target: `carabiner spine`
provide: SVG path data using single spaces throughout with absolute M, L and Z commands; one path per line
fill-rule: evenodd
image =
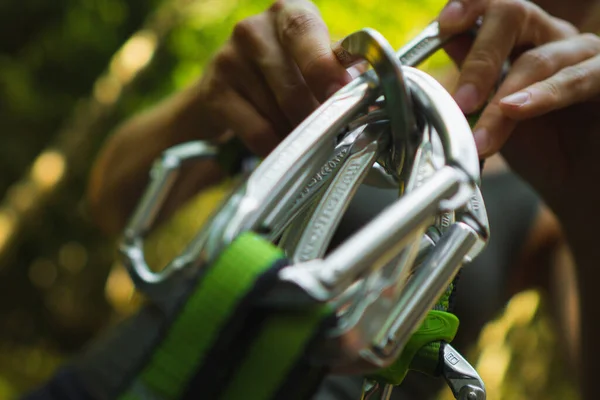
M 380 332 L 375 338 L 373 350 L 368 356 L 370 361 L 393 360 L 397 358 L 413 332 L 421 322 L 428 311 L 451 282 L 463 262 L 465 256 L 475 243 L 478 235 L 475 231 L 465 224 L 459 222 L 454 224 L 440 240 L 431 253 L 416 270 L 404 289 L 394 309 L 390 314 L 386 323 L 382 325 Z
M 216 158 L 218 154 L 218 148 L 201 140 L 182 144 L 166 150 L 158 160 L 154 163 L 150 173 L 151 182 L 142 197 L 140 204 L 125 228 L 123 238 L 119 248 L 124 264 L 136 286 L 143 292 L 152 298 L 156 299 L 166 294 L 164 282 L 178 269 L 179 265 L 177 258 L 173 260 L 160 272 L 154 272 L 148 265 L 144 255 L 144 238 L 154 223 L 168 195 L 178 176 L 181 165 L 186 162 L 208 158 Z

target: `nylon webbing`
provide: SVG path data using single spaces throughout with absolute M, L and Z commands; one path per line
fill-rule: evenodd
M 369 376 L 369 378 L 386 384 L 401 385 L 409 370 L 419 371 L 434 376 L 439 375 L 440 363 L 440 352 L 441 342 L 451 342 L 454 338 L 458 329 L 459 322 L 457 317 L 448 311 L 451 294 L 455 288 L 452 282 L 432 310 L 428 314 L 417 330 L 413 334 L 397 360 L 391 365 Z
M 307 350 L 321 322 L 326 315 L 325 309 L 321 307 L 315 307 L 311 310 L 307 311 L 290 312 L 271 316 L 265 324 L 262 332 L 254 341 L 252 347 L 239 367 L 236 374 L 229 383 L 222 398 L 227 400 L 248 399 L 271 399 L 275 397 L 281 387 L 285 385 L 287 380 L 297 380 L 303 383 L 305 376 L 291 375 L 296 363 L 303 361 Z M 292 394 L 288 393 L 281 398 L 289 398 Z M 294 398 L 299 398 L 298 393 L 294 393 Z M 318 376 L 316 380 L 321 381 L 322 376 Z M 312 371 L 305 371 L 309 376 Z M 321 371 L 323 375 L 325 371 Z
M 307 350 L 329 314 L 328 308 L 320 305 L 299 311 L 270 310 L 257 305 L 257 299 L 277 281 L 277 270 L 283 266 L 281 251 L 269 243 L 251 234 L 243 234 L 228 247 L 214 264 L 210 266 L 148 362 L 121 398 L 126 400 L 195 398 L 228 399 L 248 398 L 266 400 L 280 397 L 281 389 L 289 386 L 289 379 L 314 381 L 313 387 L 324 375 L 324 371 L 310 367 L 304 358 Z

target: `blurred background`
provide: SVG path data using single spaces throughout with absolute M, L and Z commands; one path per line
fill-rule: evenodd
M 120 121 L 197 79 L 213 53 L 227 39 L 236 21 L 265 9 L 272 1 L 258 0 L 7 0 L 0 2 L 0 232 L 0 399 L 11 399 L 46 380 L 56 368 L 100 332 L 137 309 L 140 301 L 122 267 L 115 261 L 115 238 L 104 238 L 90 221 L 83 196 L 90 168 L 101 143 Z M 543 296 L 537 291 L 518 294 L 499 318 L 487 325 L 470 356 L 480 370 L 487 385 L 490 399 L 560 399 L 576 397 L 572 384 L 564 376 L 551 323 L 544 310 Z M 442 0 L 375 1 L 371 0 L 319 0 L 319 6 L 334 38 L 338 39 L 355 30 L 368 26 L 377 29 L 397 48 L 427 24 L 442 9 Z M 171 257 L 206 216 L 197 210 L 213 207 L 223 195 L 225 184 L 202 194 L 154 235 L 153 258 L 156 264 Z M 437 55 L 424 67 L 442 80 L 451 67 L 444 55 Z

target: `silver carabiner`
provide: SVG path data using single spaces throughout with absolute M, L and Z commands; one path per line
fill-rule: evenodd
M 297 240 L 290 242 L 284 241 L 281 245 L 286 251 L 294 263 L 311 260 L 323 256 L 340 221 L 351 200 L 367 173 L 378 157 L 387 147 L 388 143 L 386 136 L 389 132 L 387 124 L 378 123 L 362 127 L 360 135 L 356 139 L 350 153 L 338 172 L 320 197 L 318 202 L 309 215 L 304 216 L 306 220 L 299 220 L 299 224 L 293 224 L 288 230 L 299 233 L 293 237 Z
M 172 278 L 174 271 L 183 269 L 187 266 L 209 263 L 240 233 L 247 230 L 268 231 L 275 228 L 296 201 L 298 194 L 310 181 L 321 165 L 325 164 L 335 146 L 335 138 L 355 116 L 364 115 L 368 107 L 381 93 L 381 87 L 375 76 L 367 73 L 362 75 L 336 93 L 292 132 L 256 169 L 214 216 L 210 228 L 202 229 L 182 254 L 171 262 L 162 273 L 152 273 L 145 263 L 141 246 L 143 233 L 138 229 L 130 229 L 126 234 L 121 247 L 123 258 L 134 280 L 142 290 L 152 297 L 164 293 L 165 281 Z M 131 220 L 130 226 L 136 227 L 137 216 Z M 456 153 L 461 159 L 463 155 L 460 150 Z
M 342 47 L 353 57 L 361 57 L 368 61 L 377 75 L 385 100 L 385 106 L 391 127 L 391 141 L 390 152 L 383 162 L 387 170 L 402 183 L 406 180 L 412 169 L 408 163 L 412 161 L 416 145 L 419 137 L 413 110 L 411 97 L 405 82 L 400 63 L 392 47 L 382 35 L 371 29 L 364 29 L 347 36 L 342 42 Z
M 124 264 L 137 288 L 152 297 L 160 297 L 170 291 L 166 284 L 176 284 L 177 279 L 171 279 L 186 266 L 177 257 L 160 272 L 154 272 L 148 265 L 144 255 L 144 238 L 152 227 L 171 188 L 176 180 L 181 166 L 186 163 L 203 159 L 216 159 L 219 150 L 214 146 L 202 141 L 195 141 L 182 144 L 168 149 L 154 164 L 150 173 L 151 181 L 142 198 L 135 212 L 125 228 L 122 240 L 120 244 L 120 250 Z
M 266 236 L 270 240 L 275 240 L 285 231 L 279 244 L 286 243 L 288 245 L 282 245 L 283 249 L 288 249 L 296 245 L 291 243 L 298 238 L 292 239 L 295 233 L 300 233 L 299 226 L 304 226 L 304 222 L 312 212 L 306 212 L 314 203 L 318 203 L 329 186 L 331 181 L 333 180 L 343 166 L 347 159 L 357 152 L 357 144 L 365 141 L 359 139 L 367 125 L 363 125 L 347 134 L 336 146 L 332 155 L 327 161 L 312 177 L 298 195 L 296 199 L 287 212 L 281 215 L 279 221 L 272 221 L 270 233 Z

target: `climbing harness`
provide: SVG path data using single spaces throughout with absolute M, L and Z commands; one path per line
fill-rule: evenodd
M 480 166 L 469 123 L 447 91 L 429 75 L 414 68 L 451 38 L 442 38 L 436 21 L 396 54 L 380 34 L 368 28 L 350 35 L 341 43 L 347 57 L 367 60 L 373 68 L 342 88 L 299 125 L 233 192 L 179 256 L 157 273 L 145 261 L 143 243 L 183 163 L 212 158 L 237 170 L 241 156 L 203 142 L 184 143 L 166 151 L 152 168 L 150 185 L 125 230 L 120 249 L 124 263 L 138 289 L 156 303 L 175 295 L 184 298 L 154 352 L 121 395 L 122 399 L 167 399 L 190 398 L 233 399 L 310 399 L 328 372 L 360 374 L 365 377 L 363 399 L 389 398 L 394 385 L 400 385 L 409 370 L 417 370 L 433 376 L 443 376 L 457 399 L 485 400 L 485 387 L 474 369 L 450 344 L 458 328 L 458 319 L 448 310 L 455 287 L 454 278 L 462 265 L 479 255 L 490 235 L 484 203 L 479 190 Z M 398 188 L 399 199 L 328 254 L 331 238 L 358 187 L 364 183 Z

